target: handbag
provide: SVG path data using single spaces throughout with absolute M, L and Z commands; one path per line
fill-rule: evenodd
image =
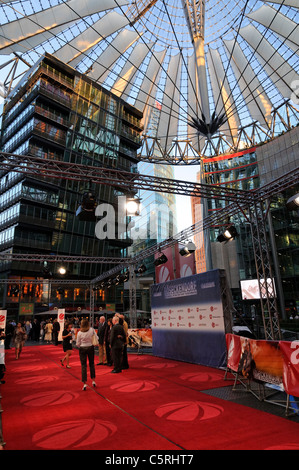
M 98 346 L 99 344 L 98 337 L 95 332 L 94 330 L 91 340 L 93 346 Z

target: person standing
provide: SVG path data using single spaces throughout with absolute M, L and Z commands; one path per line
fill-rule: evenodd
M 22 326 L 20 322 L 19 322 L 14 330 L 13 339 L 15 345 L 15 349 L 16 359 L 19 359 L 26 339 L 26 334 L 25 330 Z
M 55 318 L 53 324 L 53 335 L 54 345 L 58 346 L 58 337 L 60 329 L 60 325 L 57 319 L 58 318 Z
M 5 333 L 5 338 L 4 342 L 5 346 L 5 349 L 10 349 L 11 340 L 12 340 L 14 332 L 14 328 L 12 323 L 13 322 L 9 321 L 6 326 Z
M 52 341 L 52 336 L 53 326 L 49 319 L 45 326 L 45 333 L 44 340 L 48 343 Z
M 112 320 L 110 317 L 107 321 L 107 327 L 105 333 L 105 344 L 106 352 L 107 364 L 108 366 L 112 366 L 111 348 L 110 341 L 111 330 L 113 325 L 112 324 Z
M 37 342 L 39 341 L 40 331 L 40 327 L 39 323 L 36 318 L 33 320 L 32 327 L 32 340 Z
M 31 339 L 31 335 L 32 325 L 30 321 L 28 319 L 25 324 L 25 329 L 27 337 L 27 339 Z
M 95 388 L 96 385 L 95 380 L 94 351 L 94 347 L 92 343 L 92 337 L 95 333 L 94 329 L 90 327 L 88 319 L 83 319 L 81 322 L 80 329 L 77 335 L 76 345 L 79 349 L 79 354 L 81 365 L 81 374 L 82 378 L 83 386 L 82 390 L 85 391 L 87 387 L 87 359 L 88 357 L 90 372 L 90 376 L 92 380 L 92 384 Z
M 70 323 L 65 325 L 64 331 L 62 333 L 63 346 L 63 350 L 65 354 L 64 358 L 60 360 L 62 366 L 64 365 L 64 361 L 66 361 L 66 368 L 71 368 L 69 364 L 69 359 L 72 353 L 72 326 Z
M 106 320 L 104 316 L 101 316 L 100 319 L 98 327 L 98 335 L 99 343 L 98 347 L 99 351 L 99 363 L 96 365 L 103 365 L 107 363 L 106 355 L 105 340 L 105 334 L 106 332 L 107 324 Z
M 126 338 L 123 326 L 119 324 L 119 316 L 114 316 L 112 320 L 113 326 L 111 331 L 110 340 L 112 356 L 114 368 L 111 373 L 118 373 L 122 372 L 121 365 L 122 367 L 122 356 L 123 348 Z
M 124 369 L 128 369 L 129 367 L 127 351 L 127 346 L 129 342 L 128 339 L 128 325 L 123 314 L 118 314 L 119 318 L 119 323 L 123 326 L 126 338 L 126 340 L 123 347 L 122 360 L 122 364 L 121 368 Z

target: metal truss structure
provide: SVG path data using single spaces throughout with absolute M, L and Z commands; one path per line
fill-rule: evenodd
M 233 201 L 248 201 L 249 194 L 245 191 L 217 186 L 218 187 L 194 182 L 182 181 L 130 172 L 104 167 L 99 167 L 55 160 L 50 160 L 33 156 L 21 155 L 5 153 L 0 153 L 0 167 L 1 171 L 12 171 L 21 173 L 30 176 L 73 180 L 80 181 L 87 181 L 96 184 L 104 184 L 112 187 L 125 193 L 130 194 L 137 190 L 146 190 L 183 195 L 195 195 L 199 197 Z
M 138 160 L 153 163 L 179 165 L 198 165 L 201 159 L 224 154 L 235 153 L 240 150 L 249 149 L 257 145 L 268 142 L 274 139 L 281 133 L 287 132 L 299 123 L 299 109 L 290 102 L 290 100 L 287 100 L 271 112 L 271 121 L 268 127 L 262 126 L 258 121 L 254 121 L 246 125 L 239 127 L 235 141 L 233 142 L 220 132 L 202 141 L 201 145 L 195 147 L 192 140 L 184 139 L 174 139 L 171 146 L 166 149 L 161 145 L 160 139 L 144 134 L 142 138 L 142 146 L 138 153 Z
M 16 253 L 2 252 L 0 255 L 0 260 L 11 261 L 43 262 L 42 261 L 57 263 L 76 263 L 99 264 L 128 264 L 131 259 L 129 258 L 98 257 L 77 256 L 63 255 L 55 255 L 33 254 Z
M 271 294 L 274 290 L 266 222 L 267 215 L 271 198 L 283 191 L 298 184 L 299 180 L 299 168 L 254 191 L 242 191 L 212 186 L 134 174 L 106 168 L 91 167 L 64 162 L 47 160 L 34 157 L 8 154 L 0 154 L 0 169 L 5 171 L 18 171 L 28 175 L 51 177 L 62 179 L 88 180 L 98 184 L 103 183 L 110 185 L 116 188 L 123 187 L 130 191 L 146 187 L 154 191 L 174 193 L 204 198 L 218 198 L 227 202 L 225 207 L 204 218 L 201 223 L 196 224 L 181 232 L 176 236 L 166 240 L 141 252 L 134 257 L 121 259 L 67 256 L 44 256 L 32 254 L 24 255 L 5 253 L 1 253 L 1 259 L 5 260 L 12 259 L 39 261 L 58 261 L 99 263 L 111 263 L 118 264 L 115 268 L 90 281 L 90 286 L 95 287 L 102 280 L 128 267 L 130 272 L 130 300 L 134 318 L 136 311 L 136 292 L 134 268 L 144 259 L 162 249 L 184 241 L 200 231 L 204 231 L 226 220 L 241 211 L 250 223 L 251 229 L 256 268 L 260 289 L 264 294 L 261 299 L 262 314 L 266 339 L 278 339 L 280 335 L 277 301 Z M 270 277 L 272 285 L 268 285 L 266 281 Z M 92 295 L 91 306 L 93 305 Z

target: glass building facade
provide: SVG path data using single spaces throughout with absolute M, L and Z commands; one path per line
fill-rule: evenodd
M 140 216 L 134 218 L 134 225 L 130 234 L 133 242 L 127 251 L 133 256 L 148 248 L 157 244 L 164 240 L 174 236 L 177 232 L 176 209 L 176 196 L 172 194 L 146 190 L 141 190 L 138 194 L 141 204 Z M 150 287 L 155 281 L 155 276 L 154 255 L 143 260 L 142 264 L 146 265 L 146 270 L 143 274 L 138 275 L 137 282 L 136 301 L 138 309 L 150 313 L 151 308 L 150 301 Z M 174 170 L 172 166 L 168 165 L 162 165 L 143 162 L 138 164 L 138 170 L 140 174 L 166 178 L 170 179 L 174 179 Z M 124 293 L 127 307 L 129 304 L 129 294 L 127 290 Z
M 272 181 L 291 170 L 296 158 L 291 159 L 299 145 L 299 134 L 298 129 L 294 129 L 289 134 L 279 137 L 274 141 L 255 148 L 233 154 L 203 159 L 203 174 L 205 182 L 212 185 L 222 185 L 241 190 L 252 190 Z M 296 193 L 296 187 L 276 196 L 271 202 L 267 220 L 268 236 L 270 247 L 272 268 L 277 292 L 279 309 L 282 319 L 288 319 L 291 315 L 296 316 L 299 312 L 299 257 L 299 218 L 299 211 L 287 211 L 286 206 L 287 199 Z M 250 313 L 250 306 L 254 304 L 259 308 L 259 301 L 242 301 L 240 285 L 240 280 L 256 279 L 256 270 L 252 245 L 250 224 L 241 212 L 231 218 L 229 222 L 236 226 L 238 234 L 235 240 L 227 244 L 217 242 L 218 235 L 224 232 L 226 225 L 221 224 L 211 227 L 210 237 L 212 264 L 213 268 L 224 267 L 227 271 L 235 304 L 238 309 Z M 219 210 L 230 201 L 208 200 L 207 204 L 209 213 Z
M 47 53 L 26 75 L 5 101 L 1 135 L 1 148 L 3 152 L 63 161 L 135 172 L 137 168 L 137 150 L 140 146 L 141 122 L 142 114 L 137 110 L 91 80 Z M 100 239 L 95 235 L 95 221 L 80 221 L 76 215 L 84 192 L 91 190 L 98 204 L 109 203 L 117 209 L 117 196 L 124 195 L 107 185 L 96 185 L 91 182 L 49 178 L 44 173 L 38 178 L 23 173 L 2 171 L 0 175 L 0 251 L 15 253 L 37 253 L 97 257 L 122 257 L 132 241 L 126 232 L 114 240 Z M 19 301 L 34 302 L 35 306 L 44 303 L 43 286 L 45 274 L 37 262 L 2 261 L 0 265 L 0 275 L 2 279 L 14 279 L 12 284 L 1 283 L 2 305 L 9 309 Z M 93 263 L 68 263 L 67 270 L 67 279 L 92 279 L 108 269 L 108 265 Z M 84 289 L 65 289 L 62 300 L 71 307 L 88 299 Z M 17 285 L 17 281 L 24 278 L 41 280 L 26 298 L 23 294 L 24 289 L 13 295 L 10 290 Z M 96 302 L 103 307 L 112 300 L 103 292 L 97 294 Z M 57 266 L 49 266 L 51 271 L 56 272 Z

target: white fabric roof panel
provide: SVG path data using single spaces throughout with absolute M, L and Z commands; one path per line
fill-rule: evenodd
M 24 39 L 14 43 L 11 42 L 9 45 L 5 45 L 1 46 L 1 36 L 0 39 L 0 50 L 1 54 L 19 53 L 23 54 L 31 50 L 32 48 L 37 47 L 42 43 L 51 39 L 66 29 L 72 26 L 76 22 L 74 21 L 65 23 L 57 27 L 53 28 L 49 31 L 44 31 L 28 37 L 28 39 Z M 1 32 L 1 26 L 0 29 Z
M 270 78 L 284 98 L 291 98 L 293 91 L 291 84 L 299 79 L 299 76 L 276 50 L 262 35 L 252 24 L 240 29 L 240 34 L 254 50 L 259 61 Z
M 155 101 L 155 92 L 157 89 L 156 83 L 158 82 L 161 71 L 161 64 L 163 63 L 166 53 L 166 48 L 152 56 L 150 60 L 143 79 L 140 88 L 138 95 L 134 104 L 135 107 L 143 112 L 143 124 L 146 130 L 149 123 L 150 116 L 153 105 Z
M 98 0 L 71 0 L 69 1 L 44 10 L 35 14 L 29 15 L 27 16 L 0 26 L 0 49 L 35 35 L 57 27 L 61 25 L 65 25 L 73 21 L 78 21 L 81 16 L 85 16 L 116 7 L 116 4 L 114 0 L 101 0 L 100 5 Z M 126 5 L 128 1 L 120 0 L 120 4 Z
M 135 46 L 133 50 L 121 71 L 119 76 L 111 87 L 111 91 L 118 96 L 122 96 L 122 98 L 126 100 L 127 96 L 129 95 L 130 91 L 133 86 L 133 78 L 136 74 L 143 61 L 151 48 L 153 44 L 151 43 L 147 45 L 140 43 Z
M 223 41 L 228 51 L 232 56 L 231 65 L 239 87 L 246 103 L 254 120 L 259 121 L 262 125 L 265 124 L 269 127 L 271 120 L 271 114 L 272 104 L 260 81 L 256 75 L 248 60 L 245 56 L 240 46 L 237 42 L 232 40 L 228 41 Z
M 98 80 L 104 81 L 107 75 L 111 70 L 111 68 L 116 61 L 140 36 L 136 33 L 126 29 L 121 31 L 102 53 L 101 53 L 96 62 L 94 62 L 92 70 L 89 74 L 90 77 L 97 81 Z
M 218 50 L 209 49 L 207 56 L 209 65 L 210 77 L 214 97 L 214 101 L 216 105 L 216 111 L 218 116 L 224 112 L 227 114 L 228 118 L 227 122 L 221 127 L 221 131 L 226 135 L 230 137 L 234 140 L 237 138 L 238 130 L 240 123 L 234 100 L 231 91 L 227 78 L 225 75 L 225 70 Z
M 299 49 L 299 27 L 296 23 L 279 12 L 274 8 L 267 5 L 263 5 L 262 7 L 246 16 L 250 18 L 270 29 L 286 40 L 285 42 L 293 51 L 297 53 Z
M 179 104 L 179 96 L 178 89 L 180 89 L 181 55 L 179 54 L 170 57 L 165 87 L 165 91 L 163 95 L 162 105 L 157 133 L 157 135 L 160 139 L 161 148 L 167 148 L 168 145 L 171 145 L 172 141 L 177 135 L 178 116 L 180 111 Z
M 272 3 L 280 4 L 281 5 L 288 6 L 296 8 L 299 8 L 298 0 L 264 0 L 264 1 Z
M 111 11 L 86 30 L 82 32 L 79 36 L 70 41 L 56 52 L 55 56 L 64 62 L 69 64 L 74 67 L 80 62 L 86 53 L 88 51 L 105 38 L 128 25 L 128 21 L 125 17 L 114 11 Z

